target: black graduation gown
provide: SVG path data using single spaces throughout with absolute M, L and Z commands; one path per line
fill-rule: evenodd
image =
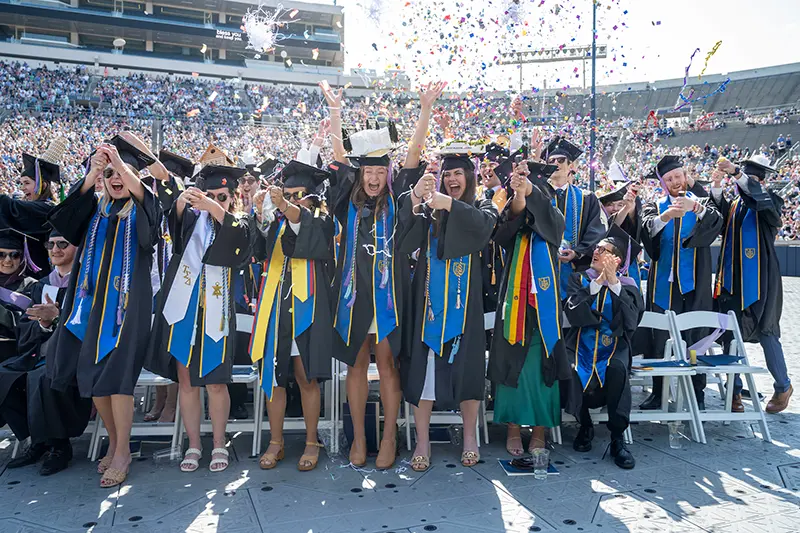
M 56 205 L 51 201 L 30 201 L 14 199 L 6 195 L 0 195 L 0 228 L 10 228 L 26 234 L 37 240 L 28 240 L 29 253 L 32 260 L 41 270 L 36 277 L 45 277 L 51 270 L 47 251 L 44 247 L 44 243 L 48 240 L 51 228 L 47 223 L 48 216 Z
M 199 213 L 187 206 L 184 210 L 182 218 L 178 221 L 177 210 L 172 210 L 168 215 L 169 229 L 173 242 L 173 252 L 157 302 L 153 327 L 145 368 L 164 377 L 178 382 L 177 361 L 167 349 L 169 342 L 171 328 L 164 317 L 163 312 L 170 289 L 176 281 L 183 253 L 191 238 L 199 218 Z M 229 268 L 235 270 L 250 257 L 249 228 L 249 221 L 226 212 L 222 225 L 214 219 L 216 233 L 203 258 L 204 264 Z M 222 363 L 203 377 L 200 376 L 200 342 L 194 345 L 188 367 L 192 386 L 197 387 L 212 384 L 223 384 L 230 383 L 236 350 L 236 315 L 231 281 L 227 288 L 228 300 L 228 325 L 229 331 Z M 205 319 L 204 307 L 200 306 L 196 320 L 198 335 Z
M 682 244 L 683 248 L 696 248 L 696 257 L 694 274 L 695 290 L 682 295 L 676 286 L 673 291 L 672 310 L 679 314 L 690 311 L 711 310 L 713 305 L 712 290 L 712 268 L 710 247 L 719 234 L 722 223 L 722 217 L 712 202 L 705 201 L 706 211 L 702 219 L 698 220 L 689 236 Z M 658 204 L 650 201 L 644 207 L 642 213 L 642 241 L 646 251 L 651 259 L 650 273 L 648 277 L 647 290 L 644 309 L 658 313 L 665 312 L 654 301 L 653 264 L 659 260 L 663 228 L 657 235 L 652 235 L 651 230 L 655 221 L 660 215 Z M 662 358 L 664 345 L 668 332 L 653 330 L 649 346 L 638 346 L 639 338 L 637 337 L 636 353 L 644 353 L 647 358 Z M 705 328 L 695 328 L 684 333 L 684 339 L 690 346 L 708 334 Z M 697 195 L 697 189 L 704 193 L 698 184 L 691 191 Z M 678 232 L 678 224 L 673 224 L 674 231 Z M 675 235 L 676 241 L 680 242 L 680 235 Z M 662 268 L 670 268 L 669 264 Z
M 7 360 L 0 366 L 0 404 L 4 413 L 8 407 L 14 412 L 7 415 L 9 424 L 19 440 L 32 436 L 33 442 L 43 442 L 49 439 L 65 439 L 82 435 L 88 423 L 91 410 L 91 400 L 79 397 L 77 387 L 69 387 L 64 393 L 51 388 L 45 365 L 46 356 L 51 345 L 49 341 L 52 335 L 41 328 L 38 321 L 22 318 L 17 327 L 17 357 Z M 34 303 L 42 303 L 46 278 L 31 286 L 30 297 Z M 58 290 L 56 301 L 61 306 L 66 293 L 66 288 Z
M 717 299 L 718 309 L 722 314 L 734 309 L 739 319 L 745 342 L 759 342 L 759 334 L 780 336 L 780 323 L 783 293 L 779 262 L 775 250 L 774 242 L 778 230 L 782 225 L 781 217 L 784 201 L 775 193 L 765 190 L 761 184 L 750 177 L 747 188 L 738 187 L 740 197 L 746 208 L 757 212 L 759 224 L 759 252 L 760 292 L 761 298 L 742 312 L 741 305 L 741 265 L 734 261 L 732 294 L 723 288 Z M 725 222 L 722 227 L 722 233 L 727 226 L 729 218 L 732 214 L 731 205 L 724 197 L 719 202 L 712 194 L 712 199 L 720 211 Z M 733 238 L 733 257 L 739 257 L 741 241 L 737 238 Z M 740 235 L 743 215 L 737 221 L 733 231 L 733 235 Z M 720 259 L 724 256 L 720 250 Z
M 47 359 L 47 371 L 54 389 L 64 391 L 71 387 L 76 377 L 81 397 L 103 397 L 117 394 L 132 395 L 144 362 L 151 327 L 152 307 L 152 285 L 150 275 L 154 250 L 158 240 L 158 228 L 160 209 L 154 196 L 145 188 L 143 202 L 133 200 L 137 208 L 137 250 L 131 273 L 131 283 L 125 321 L 121 330 L 118 345 L 103 359 L 96 363 L 96 348 L 103 308 L 96 301 L 92 307 L 84 343 L 65 327 L 66 319 L 60 322 L 52 340 L 53 348 Z M 77 254 L 81 257 L 91 220 L 98 207 L 98 200 L 92 188 L 84 194 L 80 193 L 81 181 L 73 189 L 68 197 L 54 209 L 49 218 L 50 223 L 71 243 L 79 247 Z M 117 214 L 125 202 L 117 201 L 112 204 L 105 239 L 105 250 L 96 249 L 97 259 L 103 258 L 97 287 L 107 286 L 115 234 L 119 221 Z M 61 315 L 68 318 L 72 313 L 81 267 L 79 260 L 74 263 Z M 110 312 L 116 312 L 116 302 L 106 302 Z M 95 297 L 102 296 L 98 290 Z
M 624 366 L 626 377 L 630 369 L 632 354 L 632 338 L 643 313 L 643 302 L 641 293 L 635 285 L 622 285 L 619 296 L 606 287 L 601 288 L 600 297 L 605 298 L 604 291 L 609 290 L 612 304 L 613 319 L 609 325 L 612 332 L 610 336 L 618 339 L 616 348 L 610 359 L 621 362 Z M 585 273 L 573 273 L 570 277 L 568 289 L 568 299 L 564 308 L 564 312 L 571 326 L 566 333 L 566 342 L 568 357 L 577 363 L 576 349 L 580 330 L 596 329 L 605 318 L 592 308 L 592 302 L 599 294 L 591 295 L 590 288 L 583 285 L 582 278 L 588 279 Z M 605 406 L 605 391 L 594 373 L 585 389 L 577 373 L 573 370 L 565 407 L 566 411 L 577 418 L 584 403 L 591 409 Z M 622 390 L 616 413 L 622 417 L 629 420 L 632 401 L 630 387 L 626 385 Z
M 466 307 L 465 328 L 452 364 L 448 363 L 454 341 L 445 342 L 443 352 L 435 357 L 436 405 L 438 410 L 455 410 L 463 400 L 483 400 L 485 387 L 486 344 L 481 274 L 479 269 L 473 267 L 480 265 L 480 252 L 488 244 L 497 220 L 497 211 L 490 200 L 478 200 L 474 206 L 454 199 L 450 212 L 437 212 L 440 222 L 437 240 L 437 257 L 442 260 L 458 258 L 467 255 L 472 256 L 468 291 L 464 291 L 463 302 Z M 401 384 L 406 400 L 417 406 L 423 391 L 430 348 L 422 340 L 423 322 L 427 320 L 426 292 L 428 238 L 432 220 L 412 213 L 412 203 L 409 198 L 401 204 L 398 253 L 405 255 L 419 249 L 415 275 L 412 284 L 412 335 L 409 346 L 400 355 Z
M 347 364 L 353 366 L 375 316 L 373 298 L 373 264 L 374 258 L 365 247 L 359 245 L 356 252 L 356 298 L 352 312 L 350 340 L 349 346 L 337 331 L 333 336 L 334 357 Z M 348 214 L 350 198 L 355 180 L 359 179 L 357 169 L 341 163 L 337 162 L 330 165 L 330 170 L 336 174 L 331 193 L 334 215 L 341 226 L 341 240 L 335 274 L 333 281 L 333 301 L 334 319 L 343 281 L 343 270 L 346 260 L 347 240 L 352 238 L 352 228 L 348 228 Z M 410 263 L 406 256 L 395 255 L 394 268 L 394 304 L 397 310 L 398 322 L 397 327 L 386 337 L 395 358 L 399 356 L 403 343 L 403 324 L 406 323 L 410 296 L 409 285 L 411 280 Z M 425 167 L 423 166 L 415 169 L 403 169 L 393 180 L 391 194 L 396 199 L 395 208 L 395 227 L 401 209 L 399 195 L 415 184 Z M 359 221 L 358 230 L 358 243 L 373 243 L 376 218 L 373 210 L 365 207 L 361 211 L 362 217 Z M 397 238 L 393 239 L 391 254 L 396 254 Z
M 13 357 L 18 353 L 14 342 L 17 337 L 17 325 L 24 316 L 25 310 L 20 308 L 13 304 L 0 301 L 0 362 Z M 30 293 L 36 283 L 36 279 L 29 277 L 24 277 L 15 282 L 11 282 L 4 288 L 10 291 L 19 293 L 30 297 Z
M 333 336 L 338 335 L 333 328 L 333 317 L 334 305 L 332 297 L 331 280 L 334 268 L 333 249 L 334 224 L 332 218 L 326 213 L 315 214 L 302 207 L 299 231 L 296 235 L 287 222 L 281 241 L 282 251 L 287 259 L 292 258 L 314 260 L 315 292 L 314 315 L 312 325 L 297 337 L 293 338 L 291 306 L 292 271 L 290 261 L 286 262 L 281 300 L 275 374 L 277 386 L 285 388 L 294 372 L 291 362 L 292 341 L 296 341 L 307 379 L 328 380 L 331 376 L 331 347 L 333 343 Z M 278 228 L 277 220 L 269 227 L 267 237 L 254 229 L 255 241 L 252 255 L 259 261 L 265 261 L 272 253 Z M 260 282 L 266 282 L 266 276 L 262 276 Z M 264 358 L 262 362 L 272 363 Z
M 599 201 L 593 193 L 582 190 L 583 196 L 582 212 L 578 214 L 578 233 L 579 237 L 576 245 L 571 248 L 579 256 L 571 262 L 577 271 L 588 269 L 595 246 L 606 235 L 606 229 L 602 222 L 601 215 L 601 206 Z M 566 202 L 566 194 L 555 201 L 559 209 L 565 218 L 565 227 L 574 223 L 571 214 L 564 213 Z
M 497 307 L 498 291 L 505 266 L 504 249 L 491 238 L 489 242 L 484 248 L 481 253 L 481 269 L 483 289 L 484 312 L 488 312 L 495 311 Z M 491 200 L 495 197 L 496 191 L 490 189 L 484 192 L 486 199 Z M 495 207 L 501 210 L 495 201 Z
M 551 195 L 535 185 L 526 199 L 526 210 L 518 216 L 511 217 L 511 199 L 501 214 L 495 231 L 494 240 L 506 249 L 506 254 L 512 254 L 518 232 L 536 233 L 547 242 L 552 264 L 558 285 L 560 263 L 557 258 L 565 226 L 564 218 L 560 211 L 551 204 Z M 519 344 L 511 345 L 504 336 L 504 321 L 501 313 L 497 311 L 488 367 L 488 377 L 493 382 L 516 388 L 518 380 L 528 353 L 529 346 Z M 555 381 L 569 379 L 572 374 L 562 338 L 556 343 L 550 357 L 542 357 L 542 372 L 547 386 L 551 387 Z M 526 314 L 525 334 L 528 339 L 538 330 L 537 315 L 530 307 Z M 509 273 L 509 268 L 504 271 L 498 297 L 502 300 L 506 295 Z M 558 313 L 562 313 L 560 299 L 557 305 Z

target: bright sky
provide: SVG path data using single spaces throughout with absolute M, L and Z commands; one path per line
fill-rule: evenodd
M 444 77 L 452 88 L 473 86 L 516 91 L 519 85 L 519 67 L 492 65 L 498 50 L 521 50 L 591 44 L 591 0 L 518 0 L 523 11 L 506 13 L 515 0 L 337 0 L 345 9 L 346 68 L 374 68 L 380 71 L 398 65 L 409 73 L 414 82 Z M 723 42 L 708 62 L 706 75 L 796 62 L 800 62 L 800 0 L 760 0 L 756 2 L 739 0 L 601 0 L 598 12 L 598 43 L 609 45 L 609 58 L 598 62 L 597 75 L 599 84 L 681 78 L 695 48 L 700 48 L 689 74 L 696 77 L 703 68 L 706 56 L 718 40 Z M 546 80 L 548 88 L 582 85 L 582 64 L 578 61 L 550 65 L 534 64 L 523 66 L 523 90 L 543 87 Z M 448 58 L 454 59 L 454 65 L 446 65 Z M 468 16 L 462 24 L 457 19 Z

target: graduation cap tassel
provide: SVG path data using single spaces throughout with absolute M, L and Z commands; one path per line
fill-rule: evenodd
M 62 182 L 59 186 L 59 201 L 62 202 L 66 199 L 66 196 L 63 183 Z
M 24 258 L 26 263 L 35 274 L 41 271 L 41 270 L 33 261 L 30 255 L 28 245 L 27 238 L 24 238 L 24 247 L 23 245 L 24 251 Z
M 41 195 L 43 191 L 43 181 L 41 177 L 40 167 L 38 158 L 36 158 L 35 163 L 35 185 L 37 197 Z

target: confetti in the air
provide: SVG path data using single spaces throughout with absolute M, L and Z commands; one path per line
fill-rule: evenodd
M 257 52 L 264 53 L 273 49 L 276 43 L 285 37 L 278 31 L 281 25 L 281 17 L 284 12 L 283 6 L 280 3 L 273 12 L 260 4 L 258 8 L 252 9 L 248 9 L 247 13 L 243 16 L 242 27 L 248 37 L 248 44 L 247 49 L 251 49 Z

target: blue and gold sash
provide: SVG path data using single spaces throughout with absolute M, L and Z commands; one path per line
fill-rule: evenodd
M 732 204 L 723 236 L 722 249 L 716 282 L 714 297 L 719 297 L 721 287 L 725 289 L 729 294 L 733 294 L 734 260 L 738 261 L 740 267 L 741 303 L 741 310 L 746 309 L 760 299 L 760 248 L 759 225 L 757 212 L 746 207 L 739 196 Z M 739 252 L 738 257 L 734 258 L 735 238 L 736 227 L 738 221 L 742 221 L 739 236 Z
M 671 309 L 672 296 L 675 284 L 682 295 L 694 290 L 695 282 L 696 249 L 692 248 L 684 249 L 682 244 L 691 234 L 697 221 L 696 213 L 688 212 L 681 218 L 670 219 L 662 230 L 660 238 L 660 255 L 658 260 L 652 262 L 654 287 L 653 292 L 653 302 L 664 310 Z M 667 196 L 658 201 L 659 212 L 663 214 L 671 204 L 670 198 Z M 675 223 L 678 227 L 679 241 L 675 243 Z M 687 192 L 687 197 L 694 198 L 694 194 Z
M 386 208 L 381 217 L 374 217 L 374 243 L 364 245 L 372 250 L 373 264 L 372 286 L 373 300 L 373 316 L 377 325 L 376 344 L 388 336 L 397 326 L 399 322 L 396 306 L 394 273 L 395 269 L 395 260 L 393 246 L 395 214 L 395 200 L 389 195 Z M 342 283 L 340 288 L 334 327 L 344 341 L 349 347 L 351 341 L 352 317 L 357 291 L 357 268 L 356 261 L 358 245 L 357 241 L 360 218 L 359 210 L 351 200 L 349 207 L 347 230 L 351 234 L 346 236 L 344 263 L 342 273 Z
M 539 329 L 545 349 L 545 356 L 549 358 L 558 342 L 562 337 L 560 295 L 556 288 L 558 284 L 558 277 L 553 265 L 549 246 L 547 242 L 536 233 L 532 233 L 529 256 L 533 286 L 537 293 L 536 300 L 537 304 L 536 308 L 539 324 Z
M 264 269 L 253 326 L 249 351 L 253 362 L 263 361 L 261 367 L 261 385 L 269 400 L 272 400 L 273 388 L 277 385 L 275 374 L 279 336 L 279 326 L 281 318 L 281 297 L 283 293 L 284 273 L 288 265 L 292 272 L 291 298 L 292 339 L 296 339 L 309 328 L 313 321 L 315 312 L 316 289 L 313 260 L 290 258 L 283 256 L 282 239 L 286 226 L 286 219 L 280 219 L 272 252 Z
M 446 343 L 461 336 L 464 332 L 466 323 L 466 314 L 469 297 L 471 266 L 471 254 L 457 258 L 444 260 L 438 258 L 437 253 L 438 239 L 432 235 L 433 227 L 432 225 L 428 235 L 428 248 L 427 255 L 428 265 L 426 295 L 426 306 L 423 310 L 422 341 L 439 356 L 443 354 Z M 458 350 L 458 340 L 452 347 L 449 361 L 451 364 Z
M 104 359 L 118 344 L 125 317 L 131 281 L 131 274 L 138 247 L 136 224 L 137 209 L 135 204 L 127 218 L 119 218 L 112 245 L 110 269 L 105 286 L 98 287 L 105 256 L 106 233 L 110 222 L 108 216 L 102 216 L 98 208 L 90 223 L 80 260 L 81 271 L 71 313 L 65 327 L 81 341 L 85 339 L 91 312 L 96 304 L 102 307 L 100 327 L 96 342 L 96 363 Z M 98 261 L 96 255 L 98 249 L 102 252 Z
M 575 368 L 583 386 L 583 391 L 587 388 L 594 374 L 602 387 L 604 384 L 606 371 L 608 363 L 615 353 L 619 338 L 612 336 L 612 331 L 610 325 L 613 318 L 613 306 L 611 298 L 611 292 L 607 286 L 603 286 L 593 300 L 591 308 L 600 313 L 602 318 L 597 328 L 580 327 L 578 332 L 575 350 Z M 589 287 L 591 282 L 587 277 L 583 276 L 582 283 L 585 288 Z
M 570 244 L 571 249 L 574 249 L 580 241 L 580 235 L 582 224 L 583 207 L 584 197 L 582 190 L 574 185 L 570 184 L 564 192 L 564 208 L 562 212 L 566 222 L 564 235 L 562 239 Z M 567 262 L 565 263 L 560 263 L 560 297 L 563 301 L 567 296 L 567 289 L 569 277 L 574 270 L 572 263 Z M 553 205 L 560 209 L 557 195 L 552 201 Z

